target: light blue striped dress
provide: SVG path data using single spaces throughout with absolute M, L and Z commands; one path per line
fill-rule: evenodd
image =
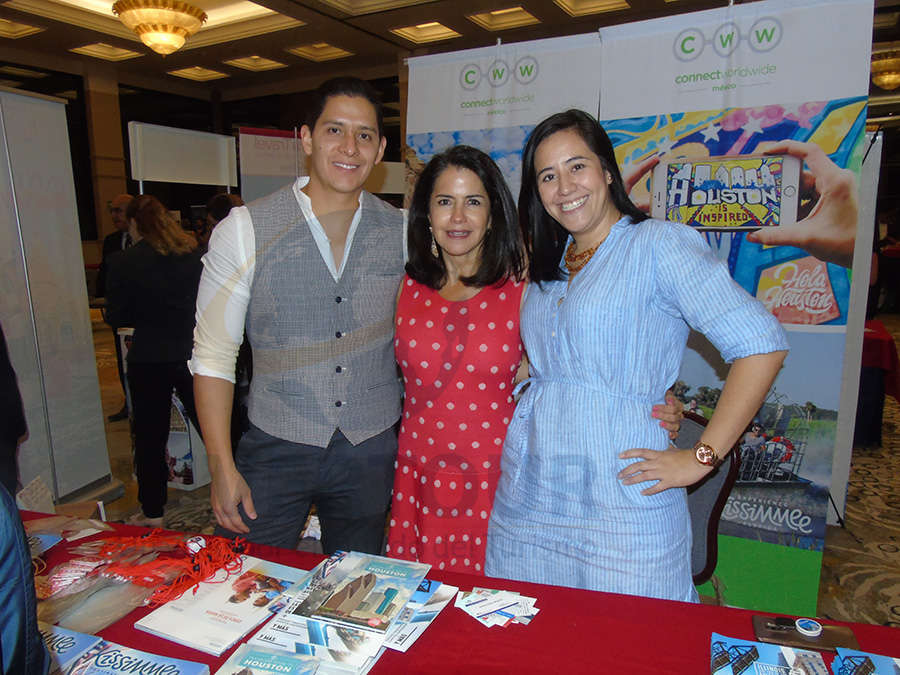
M 667 433 L 651 415 L 651 405 L 663 402 L 665 392 L 677 378 L 690 326 L 705 334 L 727 360 L 789 348 L 779 322 L 731 279 L 724 264 L 718 261 L 699 233 L 684 225 L 651 220 L 634 225 L 627 216 L 614 225 L 609 235 L 568 289 L 565 280 L 529 285 L 520 326 L 530 362 L 532 380 L 519 402 L 503 448 L 502 471 L 488 530 L 486 573 L 491 576 L 685 601 L 697 601 L 690 570 L 691 533 L 684 489 L 670 489 L 651 497 L 639 494 L 651 483 L 624 486 L 615 476 L 628 462 L 617 457 L 626 448 L 668 448 Z

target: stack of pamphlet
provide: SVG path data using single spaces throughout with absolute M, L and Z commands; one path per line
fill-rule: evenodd
M 229 575 L 225 570 L 220 570 L 210 581 L 199 583 L 180 597 L 165 604 L 136 622 L 135 627 L 166 639 L 218 656 L 231 647 L 254 628 L 285 606 L 287 598 L 285 594 L 294 583 L 306 576 L 305 571 L 243 555 L 241 573 Z
M 181 675 L 209 675 L 208 665 L 148 653 L 126 647 L 104 640 L 97 636 L 83 634 L 53 625 L 40 624 L 39 628 L 51 658 L 50 673 L 64 675 L 119 675 L 123 673 L 177 673 Z
M 455 606 L 461 609 L 484 625 L 489 627 L 498 626 L 505 627 L 513 623 L 525 625 L 529 624 L 539 610 L 536 606 L 536 599 L 531 597 L 523 596 L 516 592 L 474 587 L 471 592 L 464 592 L 457 595 Z
M 713 633 L 711 639 L 710 675 L 738 675 L 742 673 L 765 673 L 769 675 L 817 675 L 827 673 L 827 668 L 822 657 L 818 652 L 782 646 L 775 644 L 736 639 Z
M 216 673 L 216 675 L 314 675 L 317 671 L 319 663 L 314 657 L 288 653 L 282 650 L 274 650 L 262 647 L 255 647 L 242 643 Z
M 313 656 L 320 661 L 319 673 L 366 673 L 387 647 L 405 651 L 458 590 L 424 579 L 430 565 L 352 552 L 334 554 L 314 569 L 285 608 L 248 642 L 253 646 L 265 646 Z

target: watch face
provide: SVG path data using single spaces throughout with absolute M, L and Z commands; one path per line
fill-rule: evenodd
M 709 446 L 703 444 L 699 444 L 696 449 L 696 457 L 699 462 L 705 465 L 714 465 L 717 459 L 717 456 L 714 450 Z

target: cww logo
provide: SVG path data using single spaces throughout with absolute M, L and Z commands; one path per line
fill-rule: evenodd
M 464 65 L 459 74 L 459 82 L 461 87 L 466 90 L 474 90 L 485 80 L 491 87 L 500 87 L 508 83 L 512 76 L 518 83 L 524 85 L 529 84 L 537 78 L 539 70 L 538 60 L 531 56 L 525 56 L 517 60 L 513 67 L 509 66 L 507 62 L 501 59 L 495 60 L 485 68 L 481 68 L 478 64 L 470 63 Z
M 721 57 L 729 57 L 744 42 L 755 52 L 760 53 L 767 52 L 777 47 L 782 38 L 782 26 L 779 20 L 773 17 L 762 17 L 755 22 L 746 33 L 742 33 L 738 25 L 732 22 L 724 23 L 716 29 L 710 38 L 707 38 L 703 31 L 697 28 L 688 28 L 680 32 L 673 43 L 674 56 L 681 61 L 691 61 L 699 57 L 709 45 Z

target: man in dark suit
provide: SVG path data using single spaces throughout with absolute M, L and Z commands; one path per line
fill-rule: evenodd
M 110 203 L 109 210 L 116 230 L 104 238 L 101 262 L 97 282 L 97 297 L 105 297 L 109 261 L 110 257 L 115 255 L 127 248 L 133 243 L 128 232 L 128 225 L 125 214 L 127 208 L 133 198 L 127 194 L 120 194 L 113 198 Z M 121 346 L 115 327 L 113 332 L 119 378 L 124 393 L 125 388 Z M 127 406 L 124 402 L 121 410 L 109 416 L 107 421 L 114 422 L 124 420 L 128 415 Z

